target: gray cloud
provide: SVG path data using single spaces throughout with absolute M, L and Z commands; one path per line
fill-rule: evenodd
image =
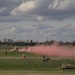
M 33 23 L 24 24 L 25 22 L 23 24 L 21 23 L 7 23 L 7 26 L 6 23 L 3 23 L 4 25 L 1 24 L 0 29 L 0 38 L 11 38 L 15 37 L 16 39 L 20 39 L 25 40 L 32 39 L 36 41 L 37 40 L 41 41 L 44 40 L 42 41 L 47 40 L 47 36 L 50 41 L 52 39 L 57 40 L 61 40 L 66 41 L 71 40 L 69 41 L 74 40 L 75 35 L 74 31 L 75 33 L 75 24 L 71 25 L 73 24 L 69 25 L 64 25 L 66 24 L 62 25 L 63 23 L 64 22 L 60 22 L 59 24 L 54 23 L 56 24 L 44 23 L 46 22 L 42 23 L 43 22 L 37 23 L 38 22 L 31 24 Z
M 0 8 L 1 8 L 5 7 L 6 9 L 4 12 L 0 13 L 0 16 L 9 16 L 10 14 L 11 9 L 12 10 L 20 4 L 21 4 L 21 1 L 19 0 L 11 1 L 13 0 L 5 0 L 7 1 L 3 0 L 0 0 Z
M 74 11 L 75 7 L 74 9 L 75 5 L 75 0 L 65 0 L 67 1 L 63 0 L 24 0 L 24 2 L 20 0 L 10 0 L 4 1 L 6 0 L 0 0 L 0 12 L 1 10 L 0 15 L 0 21 L 6 22 L 15 21 L 30 20 L 30 17 L 32 21 L 36 19 L 37 21 L 37 19 L 42 20 L 54 19 L 61 20 L 69 18 L 73 18 L 71 17 L 75 18 L 75 9 Z
M 75 9 L 74 11 L 75 7 L 74 9 L 75 5 L 75 0 L 66 0 L 68 1 L 62 0 L 35 0 L 31 1 L 32 0 L 28 1 L 24 3 L 23 3 L 18 7 L 13 10 L 12 10 L 11 14 L 14 15 L 25 15 L 26 16 L 27 15 L 31 17 L 31 16 L 38 17 L 39 16 L 40 18 L 40 16 L 44 18 L 45 20 L 48 19 L 57 19 L 62 20 L 68 18 L 74 17 L 75 13 Z M 24 9 L 24 6 L 26 8 L 27 6 L 27 9 Z M 64 6 L 62 6 L 63 3 Z
M 1 23 L 0 28 L 0 38 L 11 37 L 11 38 L 13 37 L 25 39 L 44 40 L 46 40 L 48 36 L 50 39 L 63 40 L 73 40 L 75 36 L 75 24 L 71 25 L 68 24 L 70 24 L 75 20 L 73 19 L 73 21 L 71 21 L 70 18 L 73 18 L 75 17 L 75 0 L 24 0 L 24 2 L 21 1 L 23 0 L 0 0 L 0 25 Z M 66 20 L 67 19 L 68 19 L 70 20 Z

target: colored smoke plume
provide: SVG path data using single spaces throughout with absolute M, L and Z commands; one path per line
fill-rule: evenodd
M 48 46 L 43 45 L 30 47 L 21 49 L 18 51 L 23 52 L 29 52 L 38 54 L 48 56 L 52 56 L 65 57 L 75 57 L 75 47 L 71 46 L 59 46 L 58 43 L 56 43 L 52 45 L 46 45 Z

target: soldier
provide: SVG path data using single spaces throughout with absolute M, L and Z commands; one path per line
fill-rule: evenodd
M 49 58 L 46 58 L 44 55 L 43 58 L 44 63 L 45 62 L 49 61 Z
M 7 54 L 7 50 L 4 50 L 4 54 L 8 55 Z
M 16 51 L 18 52 L 18 47 L 16 47 Z
M 25 58 L 25 55 L 23 53 L 22 58 Z

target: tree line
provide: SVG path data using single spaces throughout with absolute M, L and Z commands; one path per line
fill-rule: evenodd
M 55 44 L 61 46 L 67 46 L 72 45 L 70 46 L 75 46 L 75 41 L 69 42 L 58 41 L 54 40 L 49 40 L 51 41 L 47 40 L 43 42 L 37 42 L 39 41 L 34 42 L 33 40 L 25 40 L 27 41 L 19 40 L 15 41 L 12 39 L 3 39 L 3 41 L 0 40 L 0 45 L 5 45 L 18 46 L 29 46 L 42 45 L 51 45 Z

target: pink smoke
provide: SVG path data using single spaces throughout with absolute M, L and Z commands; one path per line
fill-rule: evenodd
M 67 46 L 69 47 L 65 46 L 52 45 L 48 46 L 42 45 L 41 46 L 37 46 L 29 47 L 27 50 L 24 48 L 18 51 L 23 52 L 29 52 L 38 54 L 47 56 L 51 56 L 64 57 L 75 57 L 75 47 L 73 47 Z

